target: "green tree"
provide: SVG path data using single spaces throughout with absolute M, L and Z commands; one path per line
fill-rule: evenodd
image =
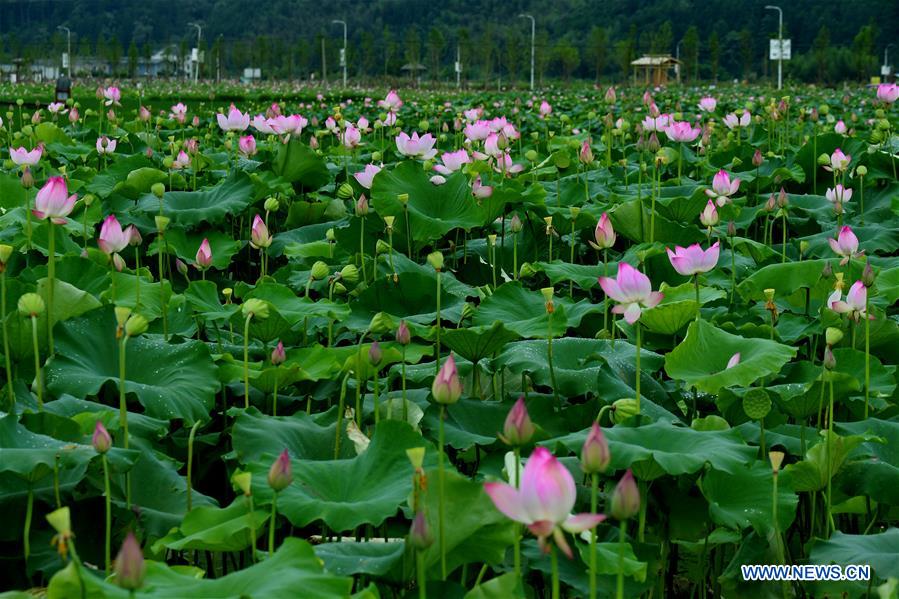
M 360 60 L 358 60 L 358 75 L 361 77 L 367 77 L 375 74 L 376 64 L 376 56 L 375 52 L 374 35 L 368 30 L 364 30 L 360 37 Z
M 524 46 L 522 42 L 522 38 L 516 31 L 507 29 L 504 34 L 503 61 L 503 65 L 507 74 L 510 83 L 514 85 L 518 78 L 522 61 Z
M 752 32 L 748 28 L 744 28 L 740 32 L 739 36 L 740 54 L 742 66 L 742 77 L 745 81 L 749 79 L 753 69 L 753 62 L 754 48 Z
M 670 20 L 666 20 L 660 27 L 652 39 L 651 52 L 655 54 L 670 54 L 673 41 L 673 27 Z
M 588 37 L 587 53 L 587 57 L 592 64 L 595 75 L 596 82 L 599 82 L 606 65 L 607 53 L 608 35 L 606 29 L 598 26 L 593 26 Z
M 438 79 L 440 71 L 442 57 L 446 47 L 446 41 L 445 37 L 440 29 L 436 27 L 431 27 L 428 34 L 427 46 L 430 74 L 432 79 Z
M 384 76 L 387 76 L 391 69 L 392 64 L 396 59 L 397 51 L 395 39 L 389 27 L 385 27 L 382 34 L 383 52 L 383 65 L 384 69 L 383 72 Z
M 138 49 L 136 43 L 132 38 L 128 51 L 128 76 L 133 79 L 136 75 L 137 71 L 138 55 Z
M 710 66 L 711 68 L 711 77 L 713 81 L 717 81 L 720 61 L 720 46 L 719 37 L 717 31 L 712 31 L 708 41 Z
M 698 28 L 695 26 L 690 26 L 685 33 L 683 39 L 683 51 L 682 56 L 684 72 L 687 78 L 694 81 L 698 80 L 698 68 L 699 64 L 698 57 L 700 42 Z
M 493 73 L 493 61 L 495 52 L 494 33 L 494 26 L 488 21 L 485 26 L 480 44 L 481 56 L 482 75 L 485 83 L 489 81 Z
M 553 60 L 564 80 L 569 82 L 573 72 L 580 63 L 580 57 L 578 49 L 573 45 L 566 41 L 559 41 L 553 49 Z
M 417 28 L 413 26 L 407 29 L 405 35 L 405 59 L 407 63 L 415 64 L 420 63 L 421 55 L 421 42 L 419 33 Z
M 547 31 L 540 29 L 535 36 L 535 76 L 539 81 L 540 85 L 542 85 L 545 73 L 550 61 L 552 52 L 551 53 L 550 39 Z
M 820 84 L 827 82 L 828 54 L 830 50 L 830 32 L 826 25 L 822 25 L 815 38 L 812 45 L 814 58 L 816 67 L 816 81 Z
M 874 55 L 874 50 L 877 33 L 875 26 L 871 24 L 861 27 L 857 35 L 854 37 L 852 47 L 857 77 L 861 80 L 865 80 L 873 70 L 878 59 Z
M 617 50 L 618 60 L 622 75 L 622 80 L 627 81 L 629 77 L 631 69 L 631 62 L 635 59 L 637 34 L 635 25 L 631 25 L 628 35 L 625 39 L 620 41 L 616 46 Z

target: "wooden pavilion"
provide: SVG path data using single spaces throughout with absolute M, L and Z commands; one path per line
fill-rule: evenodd
M 633 68 L 633 85 L 646 85 L 659 86 L 668 84 L 670 71 L 674 71 L 677 78 L 679 78 L 680 61 L 667 54 L 665 55 L 645 55 L 635 60 L 630 63 Z

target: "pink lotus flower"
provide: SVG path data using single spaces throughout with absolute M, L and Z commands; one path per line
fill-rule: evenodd
M 450 354 L 440 369 L 432 384 L 432 394 L 436 402 L 442 404 L 453 404 L 457 402 L 461 395 L 462 391 L 461 383 L 452 352 Z
M 654 116 L 648 116 L 644 118 L 641 124 L 644 131 L 645 132 L 664 131 L 671 121 L 669 115 L 665 114 L 652 117 Z
M 570 558 L 573 554 L 562 532 L 578 533 L 593 528 L 606 518 L 603 514 L 582 513 L 577 515 L 571 514 L 576 498 L 576 485 L 570 473 L 545 447 L 537 447 L 530 456 L 523 471 L 519 488 L 503 483 L 485 483 L 485 490 L 498 510 L 514 521 L 525 524 L 538 539 L 541 550 L 549 551 L 547 540 L 551 534 L 557 546 Z
M 553 110 L 552 106 L 544 99 L 539 106 L 539 115 L 541 119 L 545 118 L 552 114 Z
M 840 184 L 836 184 L 835 188 L 828 188 L 825 194 L 826 198 L 832 203 L 837 204 L 842 204 L 849 201 L 851 199 L 853 191 L 851 188 L 847 188 Z
M 688 122 L 672 122 L 663 130 L 671 141 L 685 143 L 693 142 L 700 134 L 702 130 L 698 127 L 694 127 Z
M 840 148 L 836 148 L 830 157 L 830 164 L 824 166 L 824 169 L 831 172 L 842 172 L 848 169 L 851 159 L 851 155 L 844 154 Z
M 247 135 L 239 138 L 238 145 L 239 153 L 246 157 L 254 156 L 257 152 L 257 147 L 255 138 L 251 135 Z
M 834 127 L 834 131 L 838 134 L 843 135 L 847 132 L 847 127 L 843 120 L 838 120 Z
M 483 185 L 479 174 L 472 182 L 472 194 L 478 199 L 485 199 L 491 196 L 493 192 L 493 187 L 491 186 Z
M 74 106 L 69 112 L 68 118 L 70 123 L 73 124 L 77 123 L 80 117 L 79 111 Z
M 268 118 L 265 116 L 260 114 L 253 117 L 251 124 L 256 130 L 263 134 L 273 135 L 275 132 L 272 128 Z
M 466 120 L 472 123 L 479 120 L 483 114 L 483 108 L 473 108 L 472 109 L 464 110 L 463 114 Z
M 730 202 L 730 197 L 738 191 L 740 183 L 739 177 L 731 180 L 729 175 L 726 171 L 722 169 L 714 176 L 711 189 L 707 189 L 705 192 L 707 196 L 715 200 L 720 207 Z
M 308 120 L 300 115 L 295 114 L 290 116 L 279 115 L 267 120 L 266 124 L 271 132 L 284 137 L 283 141 L 287 142 L 290 136 L 295 135 L 297 136 L 301 134 L 303 129 L 308 125 Z
M 615 103 L 617 98 L 616 91 L 614 87 L 609 87 L 606 91 L 604 97 L 605 102 L 611 104 Z
M 277 459 L 271 465 L 267 478 L 269 486 L 277 493 L 288 487 L 293 482 L 292 471 L 292 467 L 288 450 L 284 449 L 279 455 Z
M 98 239 L 98 246 L 104 253 L 110 256 L 123 250 L 129 245 L 131 237 L 130 228 L 127 230 L 123 230 L 115 215 L 109 215 L 103 222 Z
M 361 139 L 361 132 L 355 126 L 348 124 L 340 137 L 342 143 L 346 148 L 353 149 L 360 145 Z
M 519 173 L 525 168 L 520 164 L 514 163 L 509 153 L 503 153 L 501 156 L 497 157 L 495 167 L 494 165 L 494 170 L 499 173 L 503 173 L 507 176 Z
M 186 119 L 187 106 L 180 102 L 179 103 L 171 107 L 171 117 L 183 125 Z
M 533 436 L 535 432 L 535 428 L 529 416 L 523 396 L 520 396 L 508 414 L 504 423 L 503 432 L 498 436 L 506 445 L 513 446 L 519 446 L 527 444 Z
M 250 115 L 243 113 L 231 103 L 227 116 L 221 113 L 216 114 L 217 121 L 220 128 L 225 132 L 234 131 L 245 131 L 250 125 Z
M 491 157 L 498 157 L 505 151 L 505 147 L 508 145 L 502 137 L 495 132 L 491 132 L 486 139 L 484 143 L 484 152 Z
M 393 113 L 397 112 L 403 104 L 403 102 L 396 90 L 390 90 L 386 96 L 385 99 L 378 102 L 378 106 L 387 110 Z
M 700 223 L 709 228 L 716 226 L 720 221 L 715 204 L 712 200 L 709 200 L 706 206 L 700 215 Z
M 15 148 L 10 148 L 10 158 L 17 166 L 34 166 L 39 162 L 42 156 L 43 146 L 39 145 L 29 152 L 25 147 Z
M 400 132 L 395 140 L 398 153 L 404 156 L 412 158 L 418 158 L 424 160 L 429 160 L 437 154 L 437 150 L 433 147 L 437 140 L 429 133 L 419 136 L 417 132 L 413 132 L 411 137 L 404 132 Z
M 612 308 L 612 313 L 623 314 L 627 323 L 632 324 L 639 319 L 643 309 L 650 309 L 656 306 L 664 297 L 662 293 L 652 291 L 649 278 L 645 275 L 625 262 L 620 262 L 616 280 L 609 277 L 599 277 L 598 281 L 606 295 L 618 304 Z
M 594 473 L 605 472 L 609 465 L 611 458 L 608 444 L 600 426 L 594 421 L 582 447 L 581 456 L 582 469 L 588 473 Z
M 617 236 L 607 213 L 603 212 L 595 228 L 594 232 L 595 244 L 592 240 L 588 242 L 593 248 L 598 250 L 610 248 L 615 244 Z
M 112 441 L 107 429 L 103 424 L 101 420 L 96 420 L 94 430 L 92 437 L 92 445 L 95 450 L 96 451 L 101 454 L 108 452 L 112 445 Z
M 268 248 L 272 242 L 272 238 L 265 223 L 261 217 L 257 214 L 254 219 L 251 231 L 251 238 L 250 245 L 255 249 Z
M 76 194 L 68 195 L 66 180 L 59 176 L 49 178 L 43 187 L 39 190 L 35 199 L 35 208 L 32 213 L 39 219 L 48 219 L 57 224 L 63 224 L 67 222 L 66 218 L 73 209 L 77 198 Z
M 594 160 L 594 155 L 590 144 L 590 140 L 586 139 L 582 144 L 581 148 L 579 152 L 579 161 L 583 164 L 590 165 Z
M 384 123 L 387 127 L 391 127 L 396 124 L 397 117 L 395 112 L 391 111 L 387 113 L 385 120 L 384 118 Z
M 461 169 L 463 165 L 471 162 L 471 158 L 465 149 L 461 149 L 455 152 L 449 152 L 441 154 L 441 160 L 443 164 L 435 164 L 433 170 L 443 175 L 449 175 Z
M 442 175 L 432 175 L 429 179 L 430 183 L 436 186 L 442 185 L 446 183 L 446 178 Z
M 112 154 L 115 150 L 118 142 L 114 139 L 110 139 L 104 135 L 98 138 L 96 142 L 96 148 L 97 152 L 101 155 Z
M 185 151 L 181 150 L 172 164 L 172 169 L 177 170 L 185 169 L 189 167 L 191 163 L 190 157 Z
M 210 267 L 212 263 L 212 250 L 208 238 L 204 238 L 196 253 L 195 260 L 197 268 L 201 270 L 204 270 Z
M 671 264 L 678 273 L 685 276 L 691 276 L 710 271 L 716 266 L 719 258 L 720 247 L 720 243 L 716 241 L 708 250 L 703 250 L 699 244 L 694 244 L 686 248 L 677 245 L 674 252 L 668 248 L 666 248 Z
M 66 112 L 65 108 L 65 104 L 61 102 L 53 102 L 48 105 L 48 111 L 52 114 L 57 115 L 61 113 L 65 113 Z
M 740 117 L 738 117 L 733 113 L 729 113 L 724 117 L 723 122 L 728 129 L 732 129 L 740 127 L 745 128 L 749 126 L 751 122 L 751 115 L 748 111 L 744 111 Z
M 463 132 L 467 139 L 473 142 L 480 141 L 484 141 L 491 134 L 491 129 L 487 121 L 480 120 L 476 122 L 467 124 L 464 129 Z
M 381 167 L 373 164 L 367 164 L 363 171 L 358 172 L 353 175 L 357 182 L 363 187 L 367 189 L 371 189 L 373 183 L 373 179 L 382 169 Z
M 886 83 L 878 85 L 876 92 L 877 99 L 887 104 L 891 104 L 895 102 L 899 99 L 899 86 L 895 83 Z
M 150 120 L 151 114 L 149 110 L 145 107 L 141 105 L 139 109 L 139 120 L 146 123 Z
M 103 92 L 103 96 L 106 98 L 105 105 L 108 106 L 114 105 L 119 106 L 120 104 L 121 94 L 119 88 L 114 86 L 111 86 L 106 88 Z
M 717 105 L 717 100 L 713 97 L 706 96 L 701 99 L 698 105 L 700 109 L 704 112 L 715 112 Z
M 740 363 L 741 359 L 741 353 L 737 352 L 731 356 L 727 363 L 725 370 L 732 368 L 736 366 Z
M 272 352 L 270 358 L 272 364 L 276 366 L 286 361 L 286 355 L 283 343 L 280 339 L 277 345 Z
M 856 236 L 849 226 L 842 226 L 836 239 L 829 238 L 828 241 L 832 250 L 838 255 L 842 257 L 840 265 L 846 265 L 850 259 L 860 257 L 864 252 L 858 252 L 859 242 Z
M 847 294 L 847 298 L 845 302 L 839 299 L 840 297 L 839 291 L 832 295 L 829 301 L 831 309 L 836 312 L 848 314 L 851 319 L 857 322 L 861 319 L 869 319 L 873 320 L 875 318 L 866 313 L 867 288 L 862 280 L 857 280 L 851 287 Z

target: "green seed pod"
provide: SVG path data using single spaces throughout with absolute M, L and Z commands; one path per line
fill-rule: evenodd
M 164 195 L 165 191 L 165 185 L 160 182 L 151 185 L 151 191 L 158 199 L 162 199 Z
M 444 266 L 444 258 L 442 252 L 437 251 L 430 253 L 427 257 L 428 263 L 437 271 L 441 271 Z
M 264 209 L 269 212 L 277 212 L 280 206 L 279 202 L 275 197 L 270 197 L 265 200 L 264 205 Z
M 345 182 L 338 187 L 337 193 L 337 197 L 343 200 L 351 199 L 354 195 L 353 187 L 348 183 Z
M 770 411 L 772 404 L 769 394 L 764 389 L 756 388 L 752 388 L 747 391 L 746 395 L 744 395 L 742 403 L 743 409 L 747 416 L 753 420 L 762 420 Z
M 132 314 L 125 324 L 125 331 L 127 336 L 134 337 L 141 335 L 148 329 L 148 322 L 146 318 L 139 314 Z
M 263 300 L 255 298 L 252 298 L 245 301 L 242 305 L 242 313 L 245 318 L 252 314 L 255 317 L 261 320 L 267 319 L 269 316 L 269 303 Z
M 359 271 L 357 267 L 352 264 L 348 264 L 342 268 L 340 272 L 340 276 L 341 280 L 345 281 L 350 284 L 354 285 L 358 282 L 359 278 Z
M 313 265 L 311 271 L 311 277 L 316 281 L 325 279 L 329 274 L 329 267 L 325 262 L 321 261 L 316 261 Z
M 18 301 L 18 309 L 21 314 L 28 317 L 41 315 L 45 309 L 45 305 L 43 299 L 36 293 L 26 293 L 21 296 Z
M 636 398 L 621 398 L 612 404 L 611 418 L 615 424 L 619 424 L 633 417 L 638 415 L 638 404 Z
M 536 150 L 530 149 L 525 154 L 526 159 L 530 162 L 536 162 L 538 158 L 538 154 Z

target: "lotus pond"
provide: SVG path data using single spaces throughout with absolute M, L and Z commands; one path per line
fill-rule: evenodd
M 218 100 L 212 90 L 152 93 L 123 86 L 81 92 L 68 104 L 13 103 L 3 117 L 4 162 L 0 171 L 0 271 L 4 360 L 0 412 L 0 597 L 256 597 L 896 597 L 899 573 L 899 417 L 895 366 L 899 352 L 899 138 L 898 87 L 774 90 L 750 87 L 443 93 L 420 91 L 286 95 L 276 88 Z M 740 567 L 753 564 L 870 566 L 870 577 L 858 580 L 756 582 Z

